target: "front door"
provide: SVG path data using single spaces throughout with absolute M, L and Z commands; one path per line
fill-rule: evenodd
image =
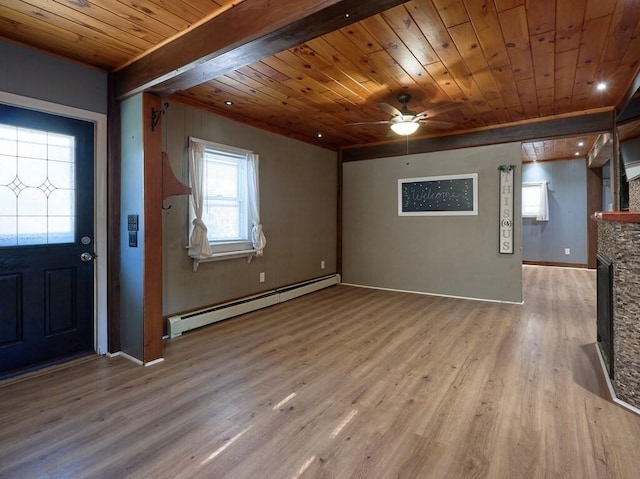
M 4 105 L 0 105 L 0 376 L 6 374 L 50 363 L 94 350 L 94 273 L 93 254 L 94 226 L 93 211 L 94 123 Z

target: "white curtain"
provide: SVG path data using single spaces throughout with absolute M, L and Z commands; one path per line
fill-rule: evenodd
M 207 228 L 202 220 L 203 204 L 203 183 L 204 155 L 205 145 L 190 138 L 189 143 L 189 173 L 192 190 L 191 201 L 193 216 L 189 248 L 189 255 L 194 258 L 199 259 L 213 255 L 207 237 Z M 193 268 L 197 268 L 196 264 Z
M 248 180 L 250 184 L 248 185 L 249 207 L 250 220 L 252 225 L 251 237 L 253 248 L 256 250 L 255 255 L 260 256 L 263 254 L 263 250 L 266 244 L 266 239 L 262 229 L 259 213 L 260 208 L 259 199 L 259 156 L 256 154 L 248 154 Z
M 536 220 L 541 221 L 549 221 L 548 191 L 548 184 L 546 181 L 541 183 L 540 187 L 540 191 L 539 210 L 537 215 Z

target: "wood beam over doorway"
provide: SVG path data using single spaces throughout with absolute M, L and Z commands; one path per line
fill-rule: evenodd
M 169 95 L 198 85 L 237 68 L 298 45 L 304 42 L 407 2 L 407 0 L 298 0 L 294 2 L 254 0 L 246 0 L 221 14 L 196 27 L 120 70 L 116 74 L 116 96 L 120 100 L 143 91 L 151 91 L 161 95 Z
M 341 149 L 341 157 L 343 162 L 355 161 L 449 150 L 513 142 L 519 142 L 544 138 L 559 138 L 591 133 L 610 132 L 613 124 L 613 110 L 606 110 L 570 117 L 531 121 L 526 123 L 456 133 L 434 137 L 419 137 L 406 141 L 399 141 L 365 145 L 358 145 Z

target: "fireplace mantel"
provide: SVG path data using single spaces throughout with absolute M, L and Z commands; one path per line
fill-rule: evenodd
M 604 221 L 609 222 L 632 223 L 640 223 L 640 212 L 617 211 L 615 212 L 597 212 L 592 215 L 592 219 Z

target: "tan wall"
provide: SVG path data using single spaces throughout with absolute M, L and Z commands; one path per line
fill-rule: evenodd
M 249 149 L 260 155 L 260 189 L 261 217 L 267 242 L 263 257 L 255 258 L 249 265 L 246 259 L 235 259 L 200 264 L 197 272 L 193 272 L 191 259 L 187 255 L 188 197 L 173 197 L 165 201 L 165 206 L 163 228 L 164 280 L 163 316 L 195 309 L 336 272 L 337 156 L 334 152 L 264 131 L 177 103 L 171 103 L 163 119 L 163 150 L 168 153 L 173 170 L 179 179 L 187 180 L 186 146 L 187 138 L 192 136 L 232 146 Z M 259 282 L 259 272 L 265 272 L 267 280 L 263 283 Z M 323 259 L 326 265 L 324 270 L 319 267 Z
M 522 299 L 521 272 L 521 222 L 520 205 L 521 171 L 520 142 L 503 145 L 346 163 L 344 167 L 343 244 L 343 281 L 352 284 L 437 294 L 518 302 Z M 402 178 L 423 177 L 467 173 L 478 173 L 479 214 L 475 216 L 435 216 L 399 217 L 397 213 L 397 180 Z M 515 164 L 516 206 L 514 240 L 514 255 L 498 254 L 498 166 L 502 164 Z

